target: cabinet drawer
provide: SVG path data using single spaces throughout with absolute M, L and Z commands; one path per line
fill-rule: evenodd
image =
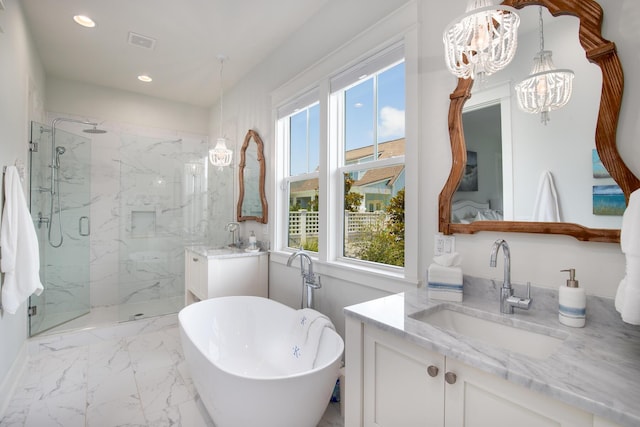
M 207 258 L 201 256 L 191 251 L 186 251 L 185 256 L 185 288 L 193 294 L 200 300 L 207 299 Z

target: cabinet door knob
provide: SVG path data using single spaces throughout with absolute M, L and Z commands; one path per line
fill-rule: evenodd
M 437 376 L 439 372 L 439 368 L 433 365 L 431 365 L 427 367 L 427 372 L 430 377 L 435 377 Z
M 199 259 L 194 257 L 193 260 L 193 262 L 198 262 L 199 260 Z
M 456 383 L 457 379 L 457 375 L 455 373 L 451 372 L 446 372 L 445 375 L 445 380 L 448 384 L 452 384 Z

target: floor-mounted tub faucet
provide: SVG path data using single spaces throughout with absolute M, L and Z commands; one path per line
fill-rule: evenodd
M 530 283 L 527 284 L 527 294 L 526 298 L 517 297 L 513 295 L 513 290 L 510 278 L 510 249 L 505 239 L 497 239 L 492 246 L 490 258 L 490 267 L 496 267 L 497 255 L 500 248 L 503 248 L 504 260 L 504 271 L 503 284 L 500 291 L 500 312 L 506 314 L 514 314 L 514 308 L 518 308 L 528 310 L 530 307 L 532 299 L 530 297 Z
M 299 249 L 288 257 L 287 266 L 291 266 L 296 257 L 300 257 L 300 269 L 302 280 L 302 289 L 303 293 L 302 298 L 301 305 L 304 309 L 304 294 L 305 288 L 307 295 L 307 308 L 314 308 L 314 290 L 321 288 L 320 277 L 313 272 L 313 262 L 311 258 L 303 249 Z M 305 270 L 304 260 L 307 260 L 308 269 Z

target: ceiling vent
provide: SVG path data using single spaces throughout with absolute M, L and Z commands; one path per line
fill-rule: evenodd
M 129 32 L 128 39 L 128 43 L 135 46 L 148 49 L 154 49 L 156 41 L 156 39 L 146 36 L 132 32 Z

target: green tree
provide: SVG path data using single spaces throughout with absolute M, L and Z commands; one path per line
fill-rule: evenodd
M 405 228 L 405 189 L 403 188 L 391 199 L 389 205 L 385 208 L 389 219 L 389 232 L 395 236 L 404 240 Z
M 351 192 L 351 187 L 355 181 L 346 173 L 344 175 L 344 187 L 345 201 L 344 199 L 345 210 L 352 212 L 358 212 L 363 198 L 364 197 L 362 194 L 355 192 Z
M 316 189 L 315 192 L 316 193 L 312 200 L 309 202 L 308 206 L 308 210 L 312 212 L 317 212 L 319 208 L 319 204 L 318 189 Z
M 383 218 L 370 228 L 366 234 L 367 238 L 360 242 L 359 241 L 357 253 L 360 259 L 389 265 L 404 266 L 404 232 L 405 228 L 404 223 L 404 189 L 402 189 L 391 199 L 389 204 L 386 208 L 386 218 Z

